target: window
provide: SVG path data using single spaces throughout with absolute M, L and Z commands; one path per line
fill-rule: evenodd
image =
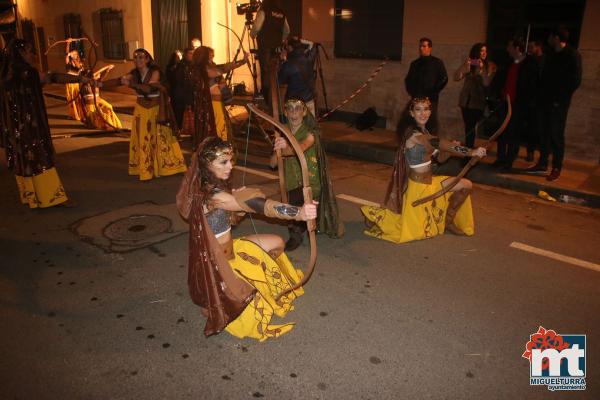
M 100 9 L 100 17 L 102 36 L 103 57 L 110 59 L 126 59 L 126 53 L 124 37 L 123 20 L 122 12 L 117 10 L 107 9 Z
M 65 39 L 72 38 L 79 38 L 83 36 L 81 25 L 81 16 L 78 14 L 64 14 L 63 19 L 64 31 Z M 68 50 L 77 50 L 82 58 L 85 58 L 84 45 L 82 41 L 75 42 L 71 42 Z
M 70 38 L 74 38 L 81 37 L 81 16 L 78 14 L 66 14 L 63 16 L 63 20 L 65 39 Z
M 354 0 L 335 0 L 335 45 L 334 52 L 336 57 L 382 59 L 387 57 L 392 60 L 401 60 L 402 52 L 402 41 L 404 0 L 380 0 L 376 1 Z

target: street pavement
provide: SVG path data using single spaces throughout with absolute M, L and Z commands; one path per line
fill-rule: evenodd
M 367 237 L 362 233 L 363 223 L 356 201 L 380 202 L 392 168 L 388 165 L 330 155 L 331 172 L 336 193 L 356 202 L 338 199 L 347 234 L 340 240 L 319 236 L 317 269 L 285 322 L 296 322 L 295 329 L 280 338 L 261 343 L 223 333 L 206 339 L 202 333 L 205 319 L 187 295 L 187 236 L 171 211 L 181 175 L 143 182 L 127 175 L 128 134 L 100 134 L 56 138 L 58 172 L 77 207 L 31 210 L 19 204 L 14 178 L 4 166 L 0 168 L 2 222 L 0 226 L 0 308 L 3 323 L 0 332 L 0 398 L 5 399 L 437 399 L 600 399 L 600 297 L 599 212 L 595 209 L 546 202 L 529 195 L 476 184 L 473 198 L 477 234 L 470 238 L 445 235 L 428 240 L 399 245 Z M 540 326 L 564 334 L 587 334 L 586 391 L 550 393 L 545 387 L 529 385 L 529 362 L 521 356 L 530 337 Z M 235 185 L 260 186 L 268 194 L 276 197 L 277 183 L 263 158 L 251 155 L 246 170 L 236 169 Z M 256 232 L 286 234 L 285 225 L 246 219 L 234 231 L 235 237 Z M 289 255 L 297 268 L 305 267 L 310 249 L 306 244 Z M 519 243 L 554 253 L 524 251 L 513 246 Z M 114 239 L 119 232 L 132 235 L 129 241 Z M 160 231 L 164 218 L 171 222 L 170 228 Z M 182 144 L 189 160 L 189 141 Z M 154 216 L 154 222 L 138 222 Z

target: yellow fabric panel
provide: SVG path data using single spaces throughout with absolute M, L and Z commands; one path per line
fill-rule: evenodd
M 409 179 L 408 187 L 403 197 L 403 206 L 401 215 L 384 208 L 368 206 L 362 206 L 361 210 L 369 227 L 364 232 L 364 234 L 397 243 L 401 243 L 430 238 L 444 233 L 446 212 L 449 198 L 452 194 L 448 193 L 430 202 L 414 207 L 410 204 L 416 200 L 434 193 L 441 189 L 441 182 L 449 177 L 443 176 L 434 176 L 431 185 L 415 182 Z M 474 221 L 470 195 L 458 210 L 454 221 L 456 226 L 468 236 L 474 235 Z
M 295 323 L 277 324 L 271 324 L 272 315 L 283 317 L 294 308 L 292 304 L 293 300 L 305 292 L 301 288 L 281 298 L 278 303 L 274 301 L 277 295 L 301 280 L 303 276 L 302 272 L 294 268 L 287 256 L 283 253 L 275 260 L 255 243 L 244 239 L 237 239 L 233 242 L 235 259 L 230 260 L 230 264 L 235 273 L 257 289 L 257 293 L 252 301 L 245 309 L 242 314 L 228 325 L 226 330 L 233 335 L 240 338 L 249 337 L 262 341 L 280 336 L 290 331 Z
M 85 112 L 83 108 L 83 104 L 82 100 L 79 96 L 79 83 L 69 83 L 65 85 L 66 89 L 66 99 L 68 103 L 68 107 L 69 115 L 72 119 L 80 121 L 85 121 Z
M 28 205 L 31 208 L 45 208 L 55 206 L 68 200 L 63 186 L 55 168 L 53 167 L 36 176 L 30 177 L 15 176 L 20 195 L 21 202 Z
M 98 129 L 105 129 L 122 128 L 122 123 L 114 111 L 112 105 L 105 100 L 97 96 L 96 101 L 98 105 L 98 111 L 93 103 L 93 99 L 88 101 L 86 105 L 86 110 L 88 118 L 88 124 L 92 127 Z
M 225 141 L 230 140 L 231 136 L 230 128 L 228 119 L 224 105 L 221 101 L 217 100 L 212 100 L 212 104 L 214 113 L 215 121 L 216 133 L 218 137 Z
M 136 104 L 134 111 L 134 119 L 130 139 L 129 164 L 129 175 L 139 175 L 140 180 L 148 180 L 154 177 L 166 176 L 184 172 L 187 168 L 179 144 L 173 134 L 171 128 L 156 123 L 159 110 L 158 106 L 148 109 Z

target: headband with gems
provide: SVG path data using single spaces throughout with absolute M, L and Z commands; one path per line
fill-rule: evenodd
M 207 149 L 207 151 L 203 152 L 203 156 L 205 160 L 211 162 L 218 158 L 222 156 L 233 156 L 233 150 L 231 146 L 227 144 L 223 144 L 225 145 L 221 146 L 211 149 Z
M 289 109 L 293 109 L 300 105 L 301 105 L 304 110 L 306 107 L 305 103 L 301 100 L 297 99 L 290 99 L 285 102 L 285 106 L 284 106 L 286 110 Z

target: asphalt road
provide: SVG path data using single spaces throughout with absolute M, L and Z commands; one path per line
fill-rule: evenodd
M 127 175 L 127 137 L 96 136 L 56 139 L 58 170 L 69 195 L 78 203 L 78 207 L 30 210 L 19 204 L 14 178 L 3 165 L 0 169 L 0 255 L 0 312 L 3 318 L 0 333 L 0 398 L 5 399 L 452 399 L 497 399 L 600 398 L 600 272 L 511 247 L 516 242 L 600 265 L 600 214 L 593 210 L 546 203 L 526 195 L 477 186 L 473 195 L 477 234 L 470 238 L 448 235 L 400 246 L 365 236 L 358 204 L 339 199 L 347 234 L 337 241 L 319 236 L 317 270 L 285 322 L 296 321 L 295 329 L 283 337 L 262 343 L 250 339 L 241 340 L 225 333 L 205 339 L 202 333 L 205 320 L 187 294 L 187 237 L 185 233 L 126 253 L 108 252 L 75 233 L 83 222 L 102 231 L 100 215 L 116 210 L 172 203 L 181 177 L 169 177 L 143 182 Z M 529 385 L 529 362 L 521 357 L 528 339 L 541 326 L 563 334 L 586 334 L 588 346 L 586 360 L 586 391 L 550 393 L 545 387 Z M 381 200 L 390 171 L 388 166 L 332 157 L 330 161 L 336 192 L 375 202 Z M 276 194 L 277 184 L 270 177 L 236 171 L 236 182 L 262 186 L 267 193 Z M 306 244 L 290 255 L 296 266 L 303 268 L 309 256 Z M 286 233 L 284 226 L 256 220 L 256 231 Z M 255 231 L 248 218 L 235 231 L 236 237 Z M 259 162 L 248 166 L 260 170 Z

